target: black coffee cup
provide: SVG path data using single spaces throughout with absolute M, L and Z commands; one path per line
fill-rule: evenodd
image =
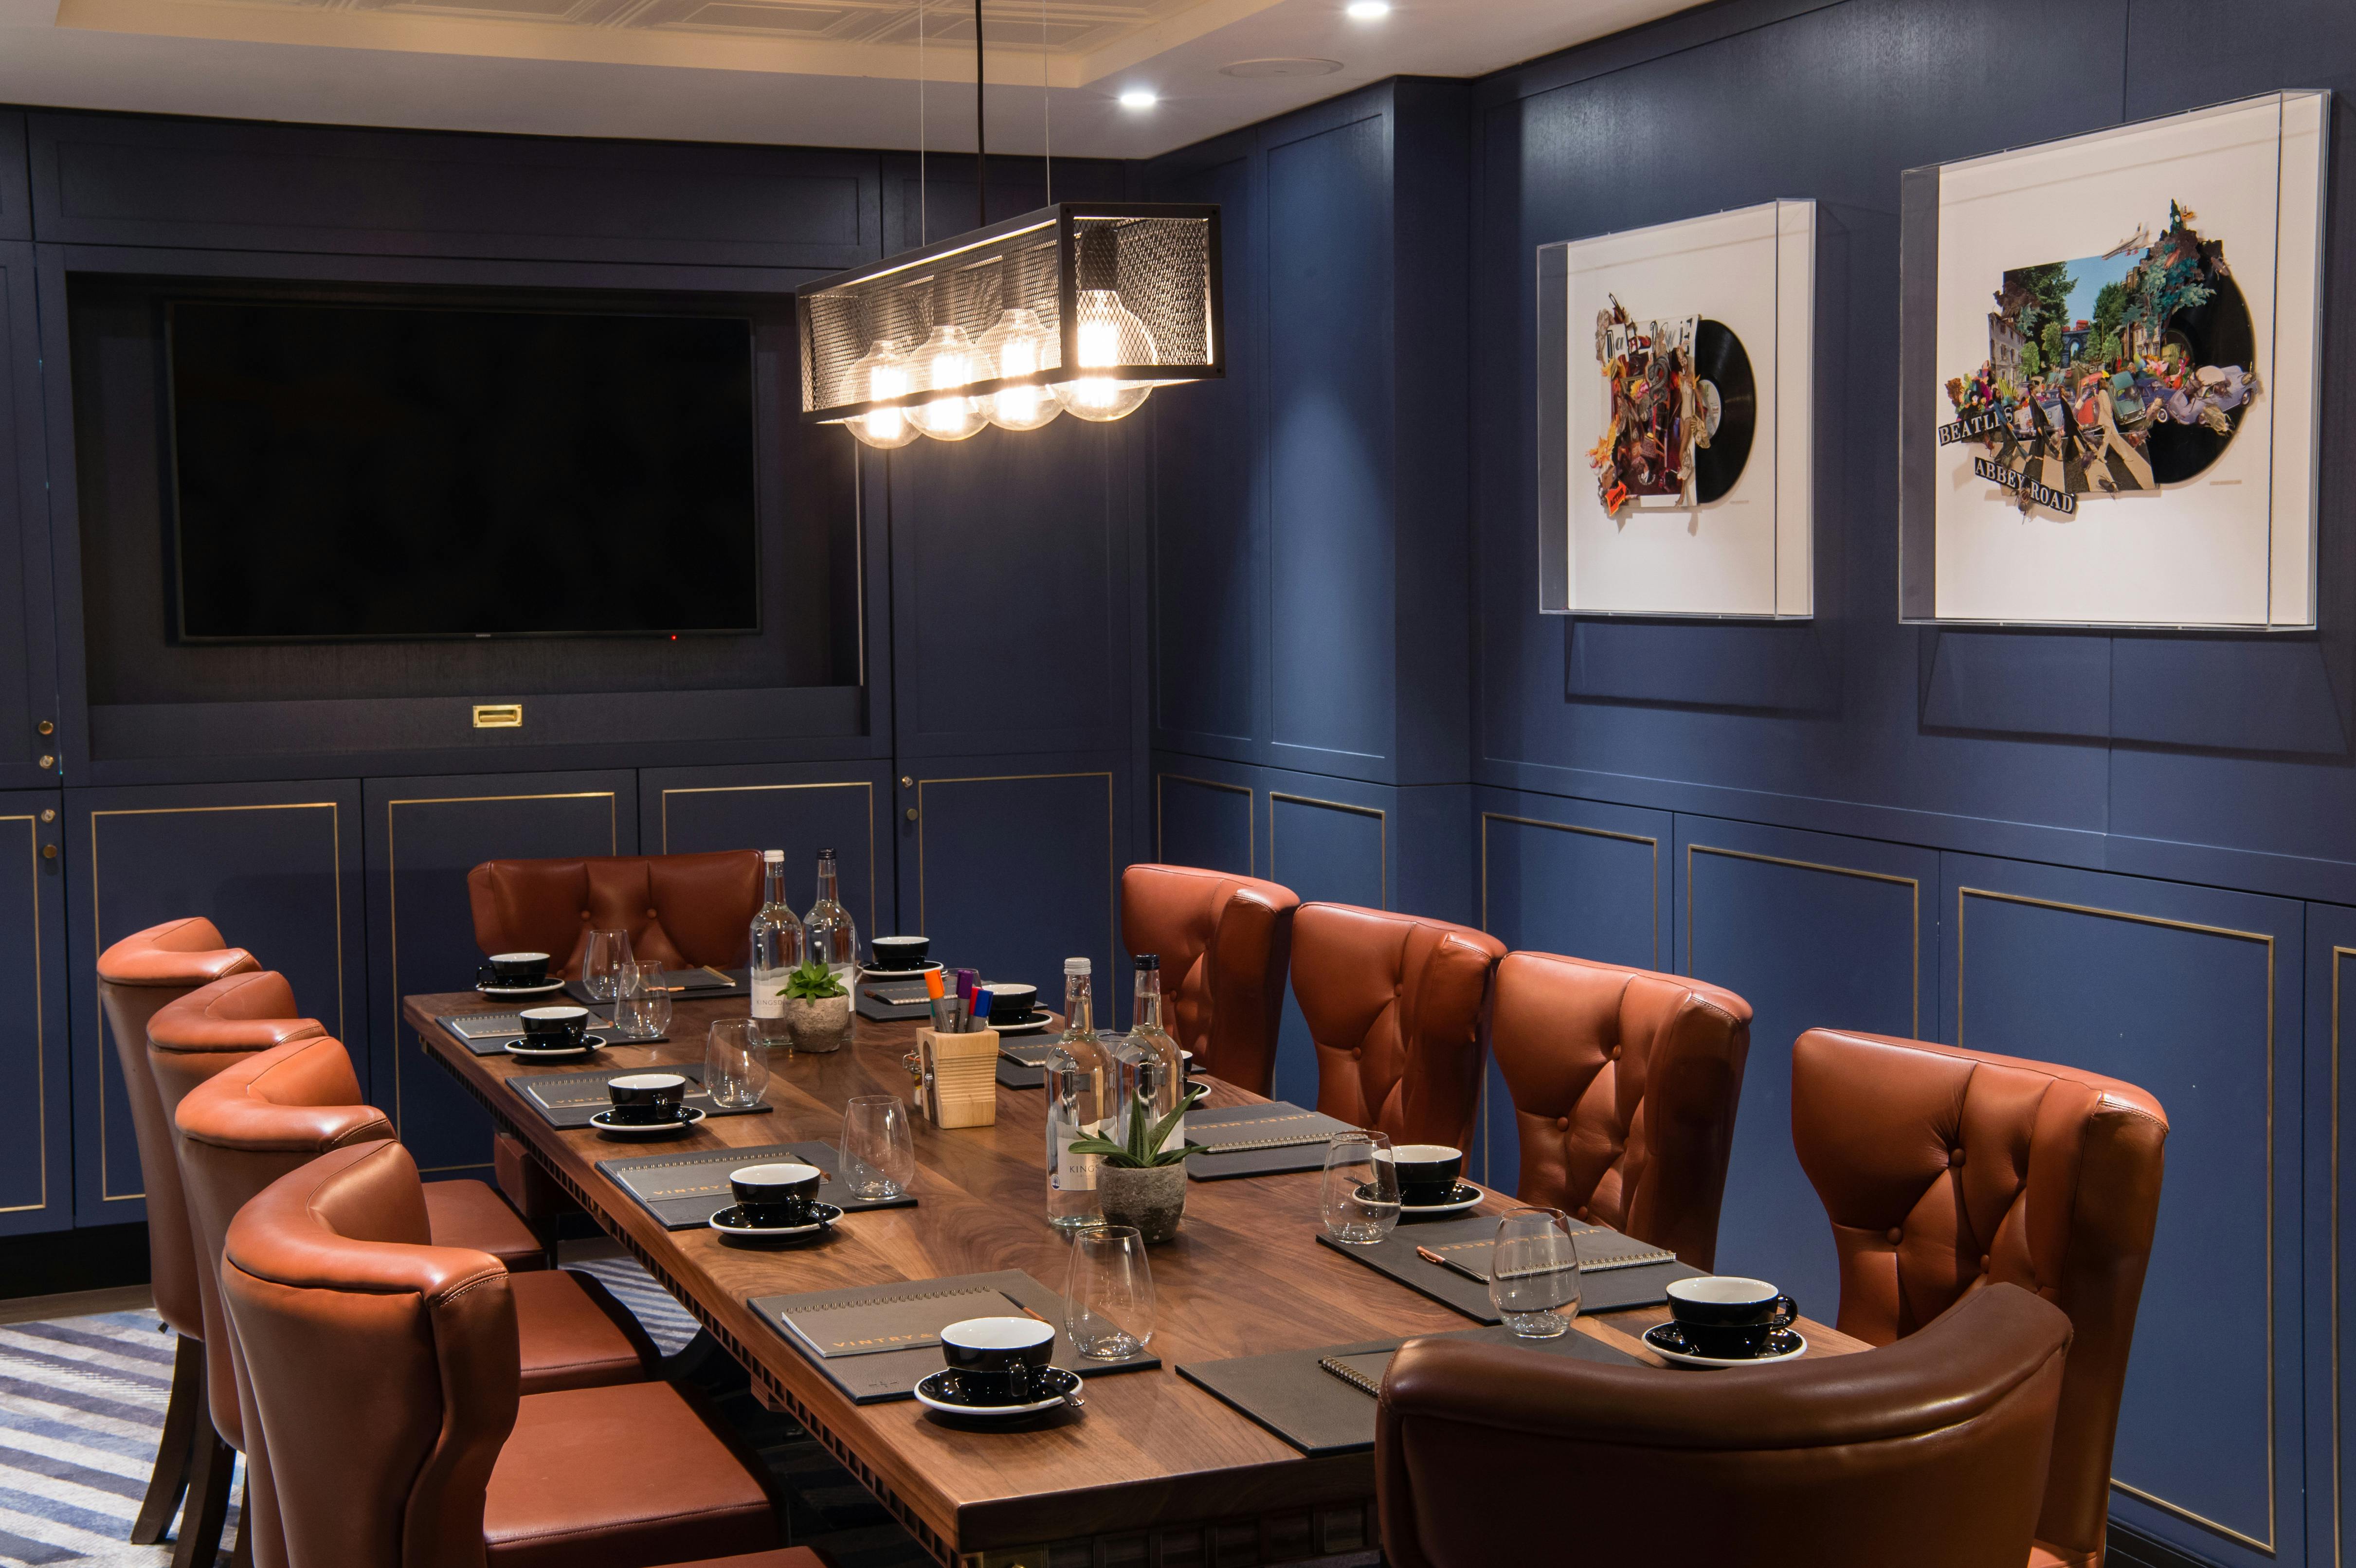
M 477 985 L 508 987 L 541 985 L 548 982 L 549 954 L 518 952 L 494 955 L 477 971 Z
M 729 1173 L 732 1192 L 746 1221 L 757 1226 L 789 1226 L 809 1223 L 824 1174 L 818 1168 L 798 1163 L 773 1163 L 741 1168 Z
M 616 1123 L 627 1125 L 653 1125 L 678 1120 L 687 1087 L 686 1077 L 675 1072 L 652 1072 L 619 1076 L 608 1081 L 607 1087 L 612 1104 L 611 1117 Z
M 872 939 L 871 945 L 874 969 L 884 972 L 900 972 L 919 969 L 926 964 L 930 941 L 924 935 L 880 935 Z
M 991 993 L 991 1019 L 997 1024 L 1023 1022 L 1035 1008 L 1037 994 L 1036 986 L 1013 983 L 984 982 L 983 987 Z
M 965 1319 L 940 1330 L 940 1342 L 948 1366 L 957 1372 L 961 1390 L 979 1404 L 1028 1403 L 1036 1398 L 1037 1375 L 1051 1363 L 1055 1330 L 1044 1321 L 1025 1317 L 994 1317 Z
M 1462 1151 L 1449 1146 L 1405 1145 L 1397 1147 L 1393 1152 L 1402 1204 L 1411 1207 L 1434 1205 L 1448 1202 L 1455 1192 L 1463 1162 Z
M 589 1018 L 587 1009 L 579 1006 L 558 1005 L 520 1010 L 519 1016 L 526 1042 L 533 1048 L 545 1050 L 575 1048 L 581 1045 Z
M 1740 1276 L 1704 1276 L 1671 1282 L 1665 1292 L 1678 1330 L 1698 1354 L 1716 1359 L 1739 1359 L 1762 1355 L 1774 1331 L 1789 1328 L 1798 1316 L 1795 1303 L 1769 1282 Z

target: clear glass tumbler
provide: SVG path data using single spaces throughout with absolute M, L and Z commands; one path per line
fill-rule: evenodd
M 731 1017 L 715 1020 L 709 1025 L 702 1084 L 717 1105 L 726 1109 L 745 1110 L 761 1104 L 769 1077 L 768 1052 L 755 1019 L 747 1017 Z
M 1391 1141 L 1387 1135 L 1372 1131 L 1355 1131 L 1335 1135 L 1329 1142 L 1323 1167 L 1323 1216 L 1329 1235 L 1337 1242 L 1361 1245 L 1377 1243 L 1387 1238 L 1398 1221 L 1400 1194 Z
M 1151 1341 L 1154 1329 L 1155 1294 L 1141 1233 L 1134 1227 L 1098 1225 L 1073 1232 L 1065 1287 L 1066 1335 L 1080 1355 L 1115 1361 L 1141 1353 Z
M 1547 1339 L 1568 1332 L 1577 1316 L 1582 1293 L 1578 1253 L 1568 1215 L 1551 1208 L 1523 1208 L 1508 1213 L 1500 1220 L 1490 1267 L 1492 1302 L 1515 1336 Z
M 616 972 L 614 1008 L 616 1034 L 626 1040 L 642 1041 L 654 1040 L 664 1035 L 673 1017 L 673 996 L 664 984 L 665 968 L 659 961 L 628 962 Z
M 857 1198 L 871 1200 L 898 1198 L 911 1189 L 916 1170 L 908 1106 L 895 1095 L 862 1095 L 848 1100 L 841 1138 L 842 1168 L 841 1174 L 845 1187 Z
M 594 930 L 588 935 L 582 970 L 583 987 L 594 1000 L 611 1002 L 619 996 L 621 976 L 633 958 L 628 932 L 617 930 Z

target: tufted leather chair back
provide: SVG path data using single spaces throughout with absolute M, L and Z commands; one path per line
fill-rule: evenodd
M 251 1376 L 247 1425 L 263 1435 L 290 1568 L 483 1568 L 485 1491 L 497 1456 L 517 1418 L 519 1381 L 516 1318 L 505 1269 L 486 1253 L 427 1245 L 425 1204 L 415 1167 L 400 1145 L 383 1141 L 335 1149 L 277 1179 L 244 1205 L 227 1232 L 222 1274 L 228 1311 Z
M 2067 1317 L 2024 1291 L 2005 1286 L 1982 1293 L 1922 1334 L 1886 1349 L 1700 1376 L 1658 1368 L 1611 1364 L 1452 1338 L 1409 1340 L 1390 1361 L 1378 1406 L 1375 1461 L 1385 1561 L 1398 1568 L 1495 1568 L 1498 1564 L 1571 1562 L 1680 1568 L 2019 1568 L 2028 1557 L 2072 1333 Z M 1557 1503 L 1570 1480 L 1590 1504 L 1568 1519 Z
M 1470 1146 L 1483 1067 L 1483 1023 L 1490 975 L 1505 950 L 1498 941 L 1472 928 L 1403 914 L 1331 903 L 1302 904 L 1296 918 L 1290 982 L 1316 1048 L 1320 1083 L 1316 1110 L 1354 1125 L 1389 1133 L 1396 1142 Z
M 546 952 L 565 978 L 579 978 L 590 931 L 620 928 L 630 933 L 634 956 L 677 969 L 708 965 L 723 969 L 742 965 L 747 959 L 749 925 L 759 906 L 763 866 L 757 850 L 691 854 L 486 861 L 467 876 L 476 939 L 482 953 Z
M 1123 944 L 1131 956 L 1151 952 L 1161 957 L 1165 1025 L 1181 1046 L 1195 1054 L 1195 1068 L 1262 1095 L 1269 1093 L 1298 897 L 1279 883 L 1194 868 L 1140 863 L 1125 869 L 1120 885 Z
M 1490 1042 L 1514 1105 L 1522 1153 L 1517 1194 L 1525 1203 L 1558 1208 L 1675 1252 L 1691 1266 L 1710 1270 L 1749 1040 L 1751 1007 L 1730 991 L 1687 978 L 1558 955 L 1517 951 L 1504 957 L 1495 977 Z
M 1794 1049 L 1793 1123 L 1795 1149 L 1832 1221 L 1841 1268 L 1840 1330 L 1878 1344 L 1911 1336 L 1988 1285 L 2011 1283 L 2033 1291 L 2068 1314 L 2075 1330 L 2037 1537 L 2059 1562 L 2078 1568 L 2101 1563 L 2119 1399 L 2156 1222 L 2168 1121 L 2156 1098 L 2131 1084 L 2071 1068 L 1920 1041 L 1816 1029 L 1801 1035 Z
M 244 949 L 228 947 L 211 921 L 194 917 L 168 922 L 134 933 L 108 947 L 97 960 L 100 997 L 127 1091 L 145 1191 L 153 1291 L 158 1314 L 180 1335 L 200 1340 L 204 1331 L 201 1291 L 195 1266 L 192 1233 L 177 1164 L 171 1124 L 148 1063 L 147 1030 L 150 1020 L 164 1006 L 216 979 L 261 967 Z

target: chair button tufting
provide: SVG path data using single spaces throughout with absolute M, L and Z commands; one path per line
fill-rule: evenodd
M 1965 1164 L 1965 1151 L 1960 1147 L 1950 1150 L 1948 1158 L 1951 1168 L 1959 1168 Z
M 1887 1239 L 1890 1244 L 1895 1245 L 1901 1243 L 1902 1237 L 1902 1233 L 1900 1228 L 1893 1227 L 1887 1232 Z
M 1557 1118 L 1557 1130 L 1567 1130 L 1569 1125 L 1569 1119 L 1566 1116 L 1560 1116 Z
M 1609 1051 L 1609 1060 L 1616 1062 L 1622 1057 L 1622 1047 L 1615 1046 Z
M 1980 1260 L 1980 1273 L 1984 1275 L 1988 1275 L 1990 1264 L 1990 1256 L 1985 1253 Z
M 649 918 L 655 917 L 658 912 L 653 908 L 648 908 L 646 912 L 646 915 Z

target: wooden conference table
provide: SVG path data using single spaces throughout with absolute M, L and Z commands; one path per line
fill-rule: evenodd
M 686 1136 L 648 1147 L 550 1126 L 502 1082 L 519 1074 L 574 1071 L 474 1055 L 434 1022 L 486 1005 L 469 992 L 404 997 L 404 1018 L 431 1053 L 746 1367 L 765 1401 L 797 1418 L 943 1563 L 958 1568 L 1052 1568 L 1069 1563 L 1186 1565 L 1374 1563 L 1378 1545 L 1371 1454 L 1309 1458 L 1173 1370 L 1186 1362 L 1467 1328 L 1467 1318 L 1322 1244 L 1318 1172 L 1191 1183 L 1181 1235 L 1151 1251 L 1160 1369 L 1090 1379 L 1085 1413 L 1059 1413 L 1029 1430 L 980 1433 L 940 1425 L 912 1400 L 856 1405 L 744 1305 L 754 1296 L 1016 1268 L 1060 1290 L 1066 1244 L 1044 1220 L 1044 1093 L 1001 1088 L 995 1126 L 942 1131 L 915 1120 L 917 1207 L 859 1212 L 818 1247 L 771 1252 L 730 1247 L 710 1230 L 669 1232 L 594 1168 L 598 1159 L 809 1140 L 839 1143 L 843 1104 L 856 1093 L 910 1093 L 902 1060 L 917 1026 L 856 1019 L 853 1039 L 837 1054 L 775 1056 L 767 1096 L 773 1114 L 712 1117 Z M 707 1023 L 745 1007 L 729 998 L 679 1002 L 668 1041 L 601 1051 L 588 1066 L 701 1061 Z M 1580 1317 L 1576 1329 L 1657 1365 L 1633 1335 L 1667 1315 L 1659 1307 Z M 1817 1322 L 1803 1323 L 1813 1355 L 1866 1348 Z M 1259 1096 L 1215 1083 L 1208 1105 L 1256 1103 Z M 1493 1192 L 1480 1212 L 1502 1212 L 1515 1203 Z

